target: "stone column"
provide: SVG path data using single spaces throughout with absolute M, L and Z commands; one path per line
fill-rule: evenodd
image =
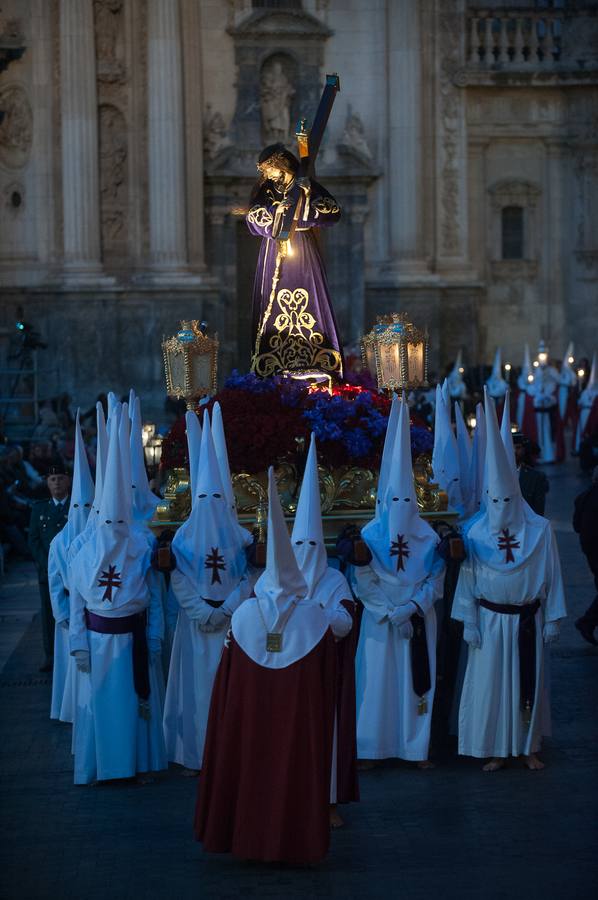
M 201 5 L 194 0 L 181 0 L 185 137 L 185 158 L 191 162 L 186 169 L 187 246 L 189 267 L 191 271 L 198 272 L 205 270 L 204 242 L 204 176 L 203 153 L 203 111 L 201 21 Z
M 398 267 L 403 274 L 424 270 L 422 241 L 423 185 L 422 108 L 423 104 L 421 71 L 422 49 L 420 18 L 421 0 L 404 0 L 400 3 L 390 0 L 387 4 L 387 46 L 389 95 L 388 100 L 388 181 L 391 267 Z
M 63 217 L 64 247 L 64 259 L 66 274 L 76 280 L 96 277 L 101 274 L 101 260 L 96 75 L 93 7 L 92 0 L 60 0 L 60 62 L 61 84 Z
M 148 0 L 148 148 L 149 170 L 149 228 L 150 262 L 154 273 L 169 276 L 185 273 L 187 261 L 184 136 L 182 62 L 179 0 Z

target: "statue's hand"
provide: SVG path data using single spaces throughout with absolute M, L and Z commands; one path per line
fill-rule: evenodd
M 297 184 L 305 194 L 307 197 L 311 190 L 311 186 L 310 181 L 308 177 L 302 177 L 297 179 Z

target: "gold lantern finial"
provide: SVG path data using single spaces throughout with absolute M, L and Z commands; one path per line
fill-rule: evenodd
M 197 401 L 206 395 L 215 392 L 217 381 L 217 358 L 219 343 L 217 333 L 212 337 L 208 335 L 206 323 L 195 320 L 183 320 L 176 335 L 163 340 L 162 345 L 167 392 L 171 396 L 177 399 L 184 398 L 189 409 L 193 409 Z
M 413 326 L 404 313 L 393 313 L 379 317 L 371 332 L 362 338 L 362 357 L 364 363 L 377 380 L 378 388 L 389 390 L 414 389 L 428 386 L 428 333 Z

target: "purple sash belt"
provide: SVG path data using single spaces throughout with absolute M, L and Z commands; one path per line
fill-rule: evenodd
M 511 615 L 519 615 L 518 649 L 519 653 L 520 685 L 520 705 L 525 714 L 529 715 L 533 707 L 536 687 L 536 629 L 535 616 L 541 604 L 539 599 L 524 605 L 499 604 L 480 598 L 478 603 L 486 609 L 497 613 Z
M 102 634 L 133 634 L 132 653 L 133 679 L 136 693 L 141 700 L 147 701 L 150 695 L 149 672 L 149 662 L 146 631 L 146 615 L 145 611 L 127 616 L 119 617 L 104 617 L 85 609 L 85 617 L 88 630 Z

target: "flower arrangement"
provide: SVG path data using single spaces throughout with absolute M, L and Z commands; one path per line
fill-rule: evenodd
M 255 474 L 277 461 L 297 462 L 304 451 L 312 431 L 316 434 L 320 462 L 332 468 L 348 465 L 374 469 L 379 467 L 390 407 L 389 397 L 359 385 L 342 384 L 334 387 L 331 395 L 325 391 L 314 391 L 292 378 L 281 376 L 263 380 L 252 373 L 243 375 L 234 371 L 220 392 L 209 401 L 208 409 L 217 399 L 221 406 L 226 432 L 231 471 Z M 167 469 L 188 464 L 184 418 L 175 423 L 163 443 L 161 467 Z M 421 422 L 411 422 L 412 456 L 431 451 L 433 444 L 433 433 Z

